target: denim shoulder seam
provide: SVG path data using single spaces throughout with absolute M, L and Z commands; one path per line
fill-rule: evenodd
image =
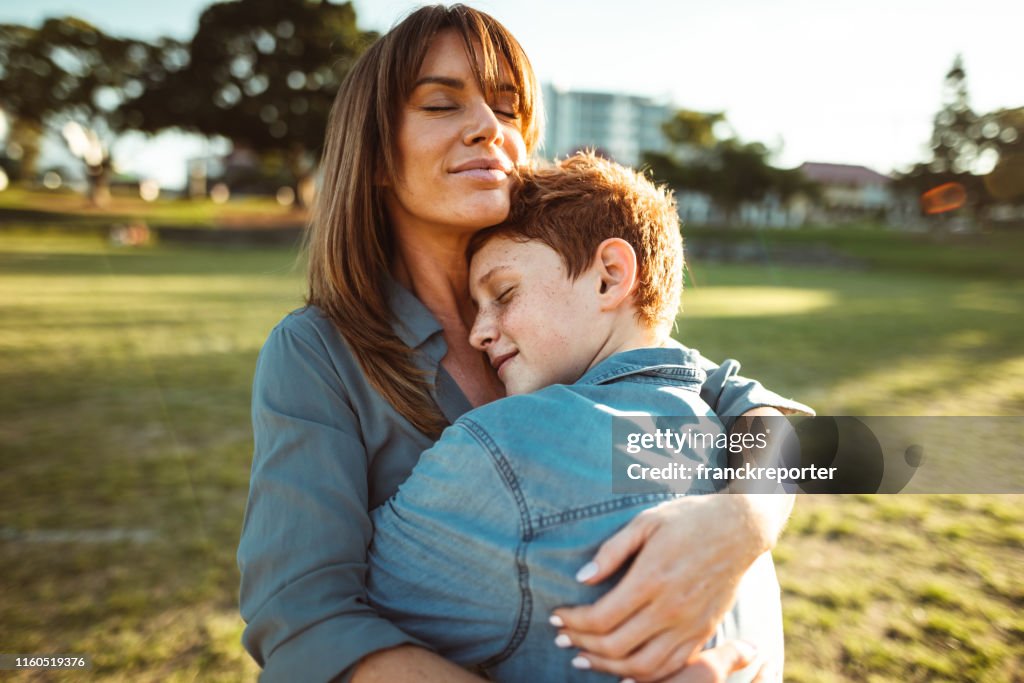
M 701 385 L 691 380 L 683 380 L 679 378 L 670 378 L 662 376 L 650 375 L 635 375 L 626 377 L 621 381 L 642 384 L 651 384 L 676 387 L 694 393 L 699 393 Z
M 456 423 L 464 428 L 479 442 L 491 459 L 501 478 L 509 489 L 517 505 L 520 518 L 521 535 L 516 550 L 516 566 L 520 598 L 520 603 L 515 626 L 508 642 L 501 651 L 481 664 L 485 668 L 492 667 L 509 658 L 522 643 L 526 636 L 532 615 L 532 596 L 529 586 L 529 574 L 525 558 L 527 545 L 533 538 L 534 532 L 524 494 L 513 469 L 493 438 L 482 425 L 470 418 L 462 417 Z
M 624 364 L 614 366 L 602 373 L 593 377 L 587 378 L 584 384 L 601 384 L 620 377 L 627 377 L 638 374 L 670 376 L 681 382 L 695 382 L 701 385 L 706 379 L 706 373 L 699 368 L 669 364 L 647 366 L 636 364 Z

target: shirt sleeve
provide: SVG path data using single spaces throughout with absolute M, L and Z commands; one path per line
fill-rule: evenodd
M 505 480 L 511 475 L 507 466 L 503 474 L 492 457 L 498 450 L 491 437 L 480 427 L 463 419 L 446 429 L 438 442 L 422 454 L 413 471 L 390 500 L 371 512 L 376 531 L 370 551 L 369 600 L 399 627 L 433 646 L 443 657 L 463 665 L 478 665 L 500 654 L 512 639 L 521 613 L 520 572 L 517 562 L 522 510 Z
M 241 575 L 240 612 L 247 624 L 242 643 L 263 670 L 261 681 L 332 681 L 342 674 L 346 681 L 358 660 L 371 652 L 405 643 L 422 644 L 376 614 L 365 600 L 366 550 L 373 532 L 368 510 L 368 464 L 357 421 L 346 396 L 345 388 L 322 342 L 281 324 L 271 334 L 259 355 L 253 387 L 252 411 L 254 450 L 249 496 L 237 557 Z
M 749 410 L 759 407 L 774 407 L 784 414 L 815 415 L 813 409 L 804 404 L 782 396 L 766 388 L 760 382 L 738 375 L 741 367 L 738 361 L 729 359 L 718 365 L 704 357 L 695 349 L 686 349 L 693 359 L 707 374 L 707 378 L 701 388 L 700 396 L 723 421 L 727 428 L 731 427 L 732 419 L 741 415 Z

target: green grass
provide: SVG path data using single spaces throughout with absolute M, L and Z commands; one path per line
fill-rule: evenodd
M 744 362 L 744 372 L 806 401 L 823 413 L 881 415 L 1008 415 L 1024 413 L 1024 355 L 1020 341 L 1024 330 L 1024 279 L 985 280 L 871 270 L 863 271 L 691 264 L 691 282 L 684 296 L 677 336 L 712 358 L 735 357 Z
M 295 255 L 282 251 L 176 251 L 168 249 L 129 251 L 110 249 L 99 239 L 0 237 L 0 309 L 5 322 L 0 332 L 0 447 L 4 461 L 0 487 L 0 529 L 29 535 L 0 543 L 2 652 L 80 652 L 94 657 L 93 677 L 105 680 L 235 680 L 256 671 L 238 644 L 241 628 L 236 609 L 237 575 L 233 559 L 243 510 L 251 447 L 248 419 L 249 386 L 256 353 L 269 330 L 283 314 L 301 302 L 301 280 L 292 267 Z M 149 542 L 52 542 L 33 530 L 139 530 L 151 536 Z
M 290 250 L 112 248 L 97 236 L 0 231 L 0 501 L 0 653 L 88 653 L 95 663 L 91 674 L 53 673 L 44 680 L 185 681 L 251 680 L 257 671 L 241 648 L 234 555 L 244 507 L 251 450 L 248 416 L 249 385 L 258 348 L 277 319 L 301 303 L 302 279 Z M 1015 681 L 1024 665 L 1022 496 L 803 496 L 776 554 L 785 601 L 789 681 Z M 880 414 L 1020 414 L 1024 405 L 1024 283 L 1015 277 L 979 278 L 893 270 L 837 271 L 760 266 L 704 266 L 695 263 L 678 336 L 713 357 L 743 359 L 746 373 L 825 412 Z
M 300 224 L 305 222 L 306 214 L 289 207 L 283 207 L 270 197 L 247 197 L 235 198 L 224 204 L 216 204 L 208 199 L 194 200 L 171 198 L 161 198 L 152 202 L 143 201 L 136 195 L 120 193 L 114 195 L 109 205 L 102 208 L 93 208 L 82 195 L 68 191 L 40 191 L 13 187 L 0 193 L 0 225 L 7 220 L 53 223 L 75 228 L 106 228 L 112 223 L 140 220 L 156 225 L 165 224 L 188 226 L 240 225 L 255 226 L 273 224 Z
M 784 229 L 740 230 L 683 227 L 686 239 L 728 245 L 741 243 L 747 245 L 751 253 L 780 256 L 803 253 L 806 260 L 817 254 L 829 254 L 843 257 L 877 271 L 896 273 L 931 273 L 942 277 L 961 276 L 983 279 L 1024 278 L 1024 262 L 1019 257 L 1024 251 L 1024 230 L 992 231 L 964 234 L 921 233 L 871 225 L 861 227 Z

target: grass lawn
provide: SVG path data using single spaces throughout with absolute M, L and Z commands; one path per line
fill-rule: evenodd
M 283 207 L 272 198 L 260 197 L 235 198 L 225 204 L 217 204 L 208 199 L 162 199 L 149 203 L 134 195 L 118 193 L 113 196 L 108 206 L 101 208 L 92 207 L 82 195 L 69 191 L 56 191 L 50 192 L 14 187 L 0 193 L 0 222 L 7 216 L 11 220 L 30 220 L 34 222 L 54 222 L 72 226 L 105 227 L 113 223 L 140 220 L 156 225 L 165 224 L 189 226 L 244 225 L 251 227 L 278 224 L 303 224 L 308 217 L 303 211 L 290 207 Z
M 96 236 L 0 231 L 0 501 L 0 653 L 88 654 L 94 659 L 91 673 L 20 674 L 17 680 L 186 681 L 253 680 L 256 670 L 241 647 L 234 554 L 244 506 L 251 450 L 248 416 L 249 387 L 256 354 L 270 327 L 301 300 L 302 280 L 290 250 L 112 248 Z M 803 496 L 776 554 L 785 599 L 789 681 L 1019 681 L 1024 664 L 1024 497 L 1018 496 Z M 1022 414 L 1024 408 L 1024 280 L 876 270 L 838 271 L 762 266 L 695 266 L 678 336 L 712 358 L 739 357 L 748 374 L 825 412 L 876 414 Z

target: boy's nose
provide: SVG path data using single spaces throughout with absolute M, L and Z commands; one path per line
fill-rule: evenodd
M 469 339 L 471 345 L 475 348 L 481 351 L 485 351 L 495 340 L 497 334 L 493 325 L 489 323 L 485 316 L 478 315 L 470 332 Z

